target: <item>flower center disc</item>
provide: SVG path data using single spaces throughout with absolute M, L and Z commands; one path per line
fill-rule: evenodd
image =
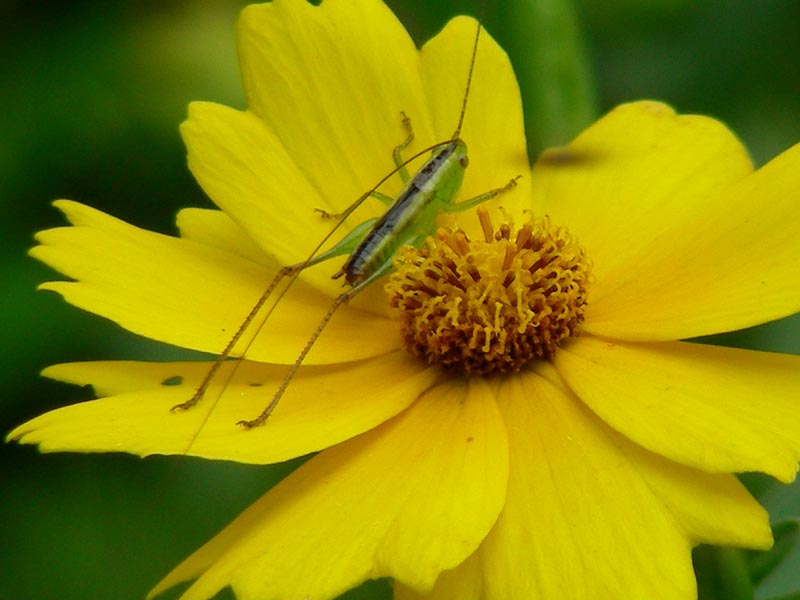
M 429 363 L 478 375 L 500 372 L 515 372 L 532 359 L 551 357 L 563 340 L 577 334 L 584 317 L 590 268 L 584 249 L 576 243 L 565 228 L 552 226 L 547 218 L 533 218 L 513 234 L 513 224 L 504 223 L 495 229 L 486 210 L 479 207 L 478 212 L 484 240 L 470 240 L 463 230 L 442 228 L 419 249 L 407 246 L 398 253 L 394 270 L 386 287 L 392 310 L 400 320 L 404 346 L 409 353 Z

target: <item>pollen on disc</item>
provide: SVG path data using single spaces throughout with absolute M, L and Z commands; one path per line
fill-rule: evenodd
M 509 221 L 495 227 L 485 209 L 478 209 L 484 239 L 471 240 L 463 230 L 442 228 L 419 249 L 404 247 L 396 259 L 396 268 L 386 286 L 392 311 L 399 321 L 404 345 L 409 353 L 426 362 L 476 375 L 517 371 L 533 359 L 551 357 L 564 340 L 578 334 L 586 306 L 591 267 L 584 250 L 564 227 L 554 227 L 547 218 L 532 218 L 517 230 Z

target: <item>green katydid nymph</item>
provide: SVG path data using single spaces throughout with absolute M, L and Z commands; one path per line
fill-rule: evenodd
M 402 153 L 412 142 L 414 137 L 411 121 L 405 114 L 400 115 L 408 137 L 392 151 L 396 167 L 372 188 L 363 194 L 340 214 L 334 216 L 319 210 L 324 218 L 336 218 L 338 222 L 303 262 L 283 267 L 265 290 L 213 364 L 190 399 L 175 406 L 173 410 L 189 409 L 201 400 L 222 364 L 229 358 L 235 346 L 252 324 L 282 280 L 290 279 L 258 325 L 257 330 L 263 327 L 274 308 L 301 272 L 307 268 L 340 256 L 348 255 L 343 265 L 332 277 L 342 278 L 349 288 L 336 297 L 292 365 L 269 402 L 259 415 L 252 419 L 239 421 L 241 427 L 250 428 L 264 424 L 270 416 L 327 324 L 338 308 L 369 286 L 392 271 L 394 257 L 404 245 L 419 247 L 436 231 L 437 216 L 442 213 L 458 213 L 477 206 L 513 188 L 520 176 L 511 179 L 504 185 L 460 202 L 454 202 L 469 162 L 466 143 L 460 137 L 466 111 L 482 27 L 480 19 L 477 25 L 460 113 L 454 133 L 448 140 L 432 145 L 404 161 Z M 374 198 L 389 206 L 382 216 L 365 221 L 352 230 L 326 252 L 319 251 L 341 224 L 368 198 Z M 396 198 L 380 193 L 379 187 L 396 174 L 402 178 L 404 187 Z M 428 152 L 433 153 L 415 174 L 409 174 L 407 164 Z

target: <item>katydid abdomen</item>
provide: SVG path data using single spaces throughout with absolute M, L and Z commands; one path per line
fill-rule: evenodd
M 341 269 L 333 278 L 344 276 L 347 283 L 354 288 L 365 285 L 391 271 L 393 258 L 402 245 L 419 246 L 425 238 L 434 233 L 437 215 L 441 212 L 443 205 L 448 205 L 460 188 L 468 161 L 466 144 L 458 138 L 449 143 L 431 157 L 409 181 L 389 209 L 379 218 L 350 255 Z
M 238 342 L 282 280 L 287 277 L 290 281 L 278 294 L 277 300 L 267 309 L 262 321 L 255 328 L 255 332 L 239 355 L 243 356 L 276 305 L 304 269 L 347 254 L 344 265 L 332 277 L 343 277 L 349 288 L 336 297 L 292 365 L 288 369 L 284 379 L 263 411 L 255 419 L 239 421 L 239 425 L 249 428 L 263 424 L 270 416 L 327 324 L 339 307 L 392 270 L 394 258 L 404 245 L 419 247 L 435 232 L 438 214 L 464 212 L 513 188 L 519 176 L 512 179 L 505 185 L 456 203 L 454 199 L 460 188 L 468 162 L 467 148 L 460 136 L 466 110 L 481 30 L 480 22 L 476 31 L 461 110 L 454 134 L 447 140 L 430 146 L 414 155 L 411 161 L 429 150 L 434 153 L 411 178 L 405 169 L 408 162 L 402 159 L 401 153 L 413 140 L 410 119 L 403 113 L 403 123 L 409 132 L 406 140 L 394 149 L 393 154 L 397 167 L 338 216 L 318 210 L 325 217 L 338 217 L 337 226 L 318 244 L 304 262 L 282 268 L 253 307 L 189 400 L 176 406 L 172 410 L 191 408 L 202 398 L 220 366 L 233 352 Z M 364 200 L 375 197 L 389 207 L 380 218 L 369 220 L 355 227 L 330 249 L 321 252 L 322 246 Z M 378 188 L 397 172 L 403 179 L 406 185 L 395 199 L 380 192 Z

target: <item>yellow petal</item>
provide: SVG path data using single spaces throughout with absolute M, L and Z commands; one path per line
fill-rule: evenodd
M 744 328 L 800 312 L 800 220 L 798 216 L 798 193 L 800 189 L 800 148 L 798 144 L 745 179 L 719 193 L 704 199 L 691 209 L 690 216 L 678 230 L 657 240 L 625 269 L 609 276 L 603 284 L 603 294 L 592 298 L 586 317 L 586 330 L 599 335 L 638 340 L 665 340 L 692 337 Z
M 800 454 L 800 413 L 797 409 L 797 400 L 800 395 L 800 357 L 680 342 L 653 344 L 621 343 L 583 336 L 560 350 L 554 358 L 554 364 L 567 383 L 587 405 L 611 426 L 637 443 L 672 460 L 710 472 L 762 471 L 784 481 L 791 481 L 795 475 Z
M 422 142 L 432 139 L 430 119 L 426 109 L 418 67 L 418 54 L 413 42 L 401 24 L 383 3 L 373 0 L 323 3 L 317 8 L 302 0 L 287 0 L 247 7 L 241 14 L 238 33 L 240 63 L 249 108 L 270 127 L 325 203 L 320 207 L 341 210 L 393 169 L 392 150 L 407 137 L 401 121 L 401 110 L 410 117 L 418 140 L 407 151 L 407 156 L 425 147 Z M 395 176 L 384 191 L 393 194 L 400 190 L 400 178 Z
M 655 246 L 680 244 L 680 228 L 692 220 L 699 205 L 709 196 L 745 177 L 752 169 L 746 151 L 734 136 L 720 123 L 709 118 L 691 115 L 677 115 L 670 107 L 656 102 L 644 101 L 619 106 L 586 130 L 565 148 L 545 152 L 536 163 L 532 172 L 535 214 L 550 214 L 554 223 L 566 226 L 583 244 L 594 264 L 596 283 L 592 290 L 591 303 L 599 303 L 612 290 L 606 281 L 618 272 L 625 273 Z
M 513 176 L 524 175 L 516 189 L 497 198 L 492 204 L 506 207 L 516 217 L 521 217 L 523 209 L 530 208 L 530 179 L 527 175 L 529 168 L 519 88 L 508 57 L 487 32 L 483 31 L 480 36 L 477 56 L 461 135 L 468 145 L 470 161 L 459 198 L 463 200 L 505 185 Z M 441 33 L 425 44 L 420 54 L 423 79 L 429 110 L 433 116 L 435 135 L 431 143 L 451 137 L 456 127 L 464 97 L 477 24 L 472 18 L 458 17 L 449 22 Z M 478 230 L 477 221 L 463 216 L 459 221 Z
M 621 597 L 689 600 L 696 595 L 690 555 L 691 546 L 701 538 L 766 547 L 771 543 L 767 515 L 731 476 L 706 474 L 672 463 L 639 448 L 605 426 L 576 400 L 534 374 L 525 374 L 499 386 L 500 409 L 509 428 L 511 466 L 507 501 L 498 521 L 474 557 L 442 577 L 430 598 L 448 598 L 440 589 L 455 589 L 459 578 L 472 584 L 457 597 L 491 600 L 512 600 L 520 598 L 568 598 L 572 600 Z M 482 577 L 475 577 L 475 569 L 482 569 Z
M 246 8 L 240 23 L 240 55 L 250 109 L 270 127 L 320 195 L 339 211 L 393 169 L 390 151 L 406 137 L 399 118 L 401 111 L 411 117 L 415 142 L 403 152 L 406 159 L 423 148 L 449 139 L 455 130 L 463 100 L 476 27 L 474 19 L 456 18 L 418 53 L 404 29 L 381 3 L 370 1 L 324 4 L 317 9 L 304 3 L 284 2 Z M 527 173 L 528 166 L 519 90 L 507 56 L 487 33 L 483 31 L 462 134 L 470 149 L 470 167 L 459 199 L 469 198 L 505 184 L 514 176 Z M 530 182 L 525 177 L 516 190 L 496 202 L 506 206 L 527 205 Z M 391 178 L 383 191 L 390 194 L 399 191 L 399 177 Z M 281 94 L 275 94 L 275 80 L 287 83 Z
M 483 584 L 483 568 L 480 549 L 454 569 L 443 572 L 437 580 L 433 590 L 429 593 L 422 594 L 400 582 L 394 582 L 394 600 L 485 600 Z
M 343 204 L 333 205 L 325 201 L 287 154 L 281 143 L 262 121 L 252 114 L 209 103 L 192 103 L 189 118 L 180 128 L 188 150 L 189 165 L 195 177 L 212 200 L 263 250 L 276 258 L 280 265 L 295 264 L 306 260 L 320 241 L 332 231 L 336 221 L 323 219 L 314 209 L 323 209 L 333 213 L 343 209 Z M 320 268 L 307 270 L 302 277 L 332 296 L 340 292 L 341 284 L 330 279 L 339 267 L 331 263 Z M 343 226 L 340 233 L 333 235 L 337 240 L 348 230 Z M 367 200 L 376 209 L 381 206 L 376 200 Z
M 44 283 L 41 288 L 59 292 L 71 304 L 113 320 L 134 333 L 179 346 L 214 353 L 221 352 L 273 277 L 275 267 L 264 267 L 242 257 L 188 240 L 169 237 L 139 229 L 88 207 L 69 201 L 57 201 L 57 205 L 75 226 L 49 230 L 36 235 L 41 245 L 31 249 L 31 254 L 76 281 Z M 285 295 L 246 355 L 251 359 L 276 362 L 292 363 L 315 329 L 318 321 L 330 306 L 330 298 L 316 291 L 303 281 L 298 280 L 289 294 Z M 306 364 L 341 362 L 377 355 L 394 350 L 399 346 L 396 326 L 386 318 L 345 305 L 332 320 L 307 359 Z
M 411 118 L 415 139 L 403 154 L 407 158 L 426 146 L 449 139 L 459 118 L 477 23 L 468 19 L 456 19 L 419 54 L 404 29 L 381 3 L 367 1 L 324 5 L 317 8 L 291 1 L 247 7 L 240 21 L 240 55 L 251 112 L 241 112 L 208 103 L 193 103 L 188 121 L 182 127 L 192 171 L 210 197 L 263 248 L 274 254 L 282 265 L 303 261 L 333 226 L 313 212 L 316 207 L 338 213 L 394 169 L 390 151 L 406 137 L 400 118 L 401 110 Z M 513 177 L 528 171 L 519 92 L 508 59 L 487 33 L 482 38 L 464 131 L 470 145 L 473 168 L 459 197 L 459 201 L 505 185 Z M 512 193 L 502 195 L 503 206 L 516 206 L 518 216 L 529 197 L 530 182 L 526 177 Z M 334 239 L 359 222 L 384 210 L 376 200 L 370 198 Z M 333 295 L 338 290 L 330 280 L 331 270 L 317 269 L 304 278 Z M 380 190 L 391 195 L 400 190 L 400 176 L 394 176 Z M 467 229 L 478 231 L 477 219 L 465 218 Z M 277 94 L 275 81 L 286 83 Z
M 281 267 L 272 256 L 266 253 L 231 219 L 222 211 L 194 208 L 186 208 L 178 212 L 177 225 L 183 238 L 239 255 L 266 266 L 270 272 L 275 272 Z M 386 315 L 386 296 L 378 284 L 368 288 L 352 299 L 347 305 L 363 311 L 372 312 L 382 316 Z M 341 293 L 340 287 L 333 293 Z
M 182 238 L 244 257 L 259 264 L 272 265 L 273 269 L 280 268 L 275 266 L 277 260 L 258 246 L 247 233 L 222 211 L 196 208 L 184 208 L 179 211 L 175 222 Z
M 653 453 L 642 451 L 635 453 L 637 468 L 655 494 L 670 511 L 677 524 L 694 545 L 702 543 L 767 550 L 773 545 L 768 512 L 754 499 L 735 476 L 726 474 L 711 474 L 695 469 L 685 467 Z
M 266 406 L 286 374 L 286 368 L 247 362 L 243 363 L 231 381 L 227 382 L 233 362 L 224 366 L 199 404 L 189 410 L 172 412 L 172 407 L 189 399 L 209 367 L 210 363 L 164 363 L 118 362 L 77 363 L 53 366 L 43 372 L 48 377 L 82 385 L 92 384 L 101 399 L 68 406 L 42 415 L 16 428 L 9 436 L 23 443 L 39 444 L 41 451 L 126 452 L 142 456 L 154 454 L 180 454 L 258 464 L 274 463 L 326 448 L 375 427 L 404 409 L 432 385 L 439 373 L 434 369 L 422 369 L 403 353 L 398 352 L 376 359 L 339 367 L 305 367 L 298 372 L 266 425 L 247 431 L 236 425 L 239 420 L 255 418 Z
M 504 502 L 507 478 L 506 434 L 490 390 L 481 379 L 474 379 L 468 384 L 458 379 L 433 389 L 401 415 L 370 432 L 324 452 L 309 461 L 251 507 L 217 537 L 185 561 L 156 588 L 154 594 L 186 579 L 201 576 L 182 598 L 189 600 L 208 598 L 229 583 L 240 600 L 332 598 L 368 578 L 390 576 L 421 591 L 430 589 L 441 570 L 454 567 L 471 554 L 492 526 Z

